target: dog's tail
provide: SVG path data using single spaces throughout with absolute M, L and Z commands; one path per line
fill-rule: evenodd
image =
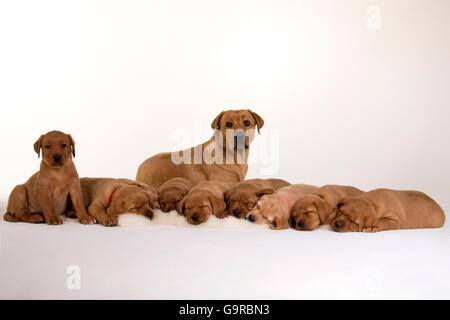
M 13 216 L 8 212 L 6 212 L 3 217 L 5 221 L 10 222 L 19 222 L 20 220 Z

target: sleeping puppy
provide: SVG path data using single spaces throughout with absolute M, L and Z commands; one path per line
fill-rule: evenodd
M 248 220 L 260 224 L 270 224 L 270 229 L 284 229 L 289 227 L 288 221 L 290 217 L 291 207 L 299 198 L 306 196 L 316 191 L 317 187 L 311 185 L 301 184 L 296 184 L 284 187 L 272 194 L 266 194 L 259 199 L 255 207 L 247 216 Z
M 151 218 L 153 217 L 153 209 L 159 208 L 157 193 L 146 185 L 132 180 L 124 179 L 102 178 L 81 178 L 80 181 L 83 194 L 84 204 L 90 215 L 96 219 L 101 225 L 108 226 L 116 225 L 118 221 L 118 215 L 124 213 L 133 213 Z M 69 211 L 68 217 L 71 216 Z
M 327 185 L 317 189 L 312 195 L 310 195 L 299 199 L 292 207 L 291 226 L 297 230 L 308 231 L 315 229 L 321 224 L 328 224 L 330 218 L 332 218 L 332 213 L 336 210 L 338 202 L 346 197 L 354 197 L 360 195 L 363 191 L 350 186 Z
M 422 228 L 434 228 L 441 227 L 445 221 L 445 215 L 441 207 L 432 199 L 424 193 L 417 191 L 401 191 L 385 189 L 378 189 L 362 194 L 356 197 L 346 198 L 340 201 L 337 206 L 337 214 L 331 222 L 332 229 L 340 232 L 353 231 L 376 232 L 386 230 Z
M 228 215 L 232 215 L 237 218 L 245 218 L 247 215 L 254 207 L 259 198 L 265 194 L 271 194 L 283 187 L 290 185 L 288 182 L 280 179 L 249 179 L 238 184 L 225 192 L 225 200 L 227 204 L 227 211 Z
M 236 184 L 235 182 L 221 181 L 223 182 L 215 181 L 204 181 L 193 187 L 183 199 L 183 200 L 179 202 L 177 211 L 181 214 L 186 216 L 188 223 L 196 225 L 204 222 L 208 220 L 211 214 L 213 214 L 219 218 L 224 218 L 226 215 L 226 204 L 224 198 L 224 192 Z
M 83 203 L 79 177 L 71 156 L 75 157 L 75 143 L 70 134 L 66 134 L 59 131 L 52 131 L 40 136 L 34 145 L 34 149 L 39 158 L 42 149 L 42 160 L 40 166 L 40 170 L 30 177 L 26 183 L 15 187 L 10 195 L 7 207 L 7 211 L 4 216 L 4 220 L 11 222 L 16 222 L 20 221 L 34 223 L 45 222 L 50 225 L 55 225 L 62 224 L 60 216 L 68 209 L 69 199 L 70 199 L 75 210 L 73 213 L 78 219 L 80 223 L 87 224 L 95 223 L 95 219 L 87 214 Z
M 189 191 L 193 186 L 191 182 L 183 178 L 178 177 L 167 181 L 163 185 L 158 188 L 159 202 L 162 211 L 167 212 L 177 209 L 177 205 Z

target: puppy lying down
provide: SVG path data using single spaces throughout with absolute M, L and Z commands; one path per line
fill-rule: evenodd
M 290 212 L 291 214 L 292 205 L 300 198 L 312 194 L 317 188 L 316 186 L 301 184 L 294 184 L 296 185 L 291 185 L 281 188 L 277 191 L 271 194 L 264 194 L 258 201 L 254 209 L 248 213 L 247 218 L 248 220 L 257 224 L 269 224 L 271 229 L 287 229 L 289 226 Z
M 96 219 L 97 222 L 105 226 L 112 226 L 117 224 L 119 215 L 125 213 L 132 213 L 136 215 L 146 216 L 152 218 L 154 209 L 159 208 L 157 193 L 146 185 L 142 183 L 126 179 L 100 178 L 81 178 L 80 180 L 83 196 L 84 204 L 89 214 Z M 69 217 L 73 217 L 70 211 L 65 214 Z
M 313 194 L 303 197 L 296 201 L 292 208 L 290 225 L 297 230 L 308 231 L 316 229 L 320 225 L 329 224 L 329 222 L 334 216 L 338 204 L 343 198 L 359 196 L 364 191 L 351 186 L 329 185 L 325 185 L 325 186 L 318 188 Z
M 364 193 L 355 197 L 350 197 L 342 199 L 337 205 L 337 211 L 335 216 L 330 223 L 334 231 L 342 232 L 348 231 L 357 232 L 376 232 L 386 230 L 404 229 L 425 228 L 437 228 L 442 226 L 445 222 L 445 215 L 441 207 L 431 198 L 422 192 L 406 190 L 402 191 L 386 189 L 377 189 L 372 191 Z

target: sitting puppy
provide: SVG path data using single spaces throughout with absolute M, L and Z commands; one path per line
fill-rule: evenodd
M 62 220 L 58 217 L 67 210 L 68 202 L 70 198 L 80 223 L 87 224 L 95 223 L 95 219 L 87 214 L 83 202 L 79 179 L 77 171 L 72 159 L 72 154 L 75 158 L 75 143 L 70 134 L 66 134 L 58 131 L 52 131 L 40 136 L 34 145 L 34 149 L 39 158 L 42 149 L 42 160 L 40 166 L 40 170 L 36 173 L 24 184 L 16 186 L 10 195 L 7 207 L 7 211 L 4 216 L 4 220 L 11 222 L 16 222 L 20 221 L 34 223 L 45 222 L 50 225 L 62 224 Z
M 271 194 L 283 187 L 290 185 L 288 182 L 280 179 L 249 179 L 238 184 L 225 192 L 225 200 L 227 204 L 227 211 L 228 215 L 232 215 L 237 218 L 245 218 L 247 215 L 254 207 L 259 198 L 265 194 Z
M 297 184 L 284 187 L 272 194 L 266 194 L 259 199 L 255 207 L 247 216 L 248 220 L 260 224 L 271 224 L 270 229 L 284 229 L 289 227 L 288 221 L 290 216 L 291 208 L 292 204 L 296 202 L 299 198 L 304 197 L 316 191 L 318 187 L 302 184 Z
M 321 224 L 328 224 L 329 220 L 333 217 L 332 213 L 337 209 L 337 205 L 339 201 L 346 197 L 354 197 L 360 195 L 363 191 L 350 186 L 327 185 L 317 189 L 312 195 L 310 195 L 299 199 L 292 207 L 291 224 L 292 227 L 298 230 L 307 231 L 315 229 Z
M 386 230 L 422 228 L 434 228 L 441 227 L 445 221 L 445 215 L 441 207 L 432 199 L 424 193 L 417 191 L 400 191 L 385 189 L 376 189 L 356 197 L 346 198 L 340 201 L 337 206 L 338 208 L 336 215 L 331 223 L 333 229 L 340 232 L 353 231 L 376 232 Z
M 191 182 L 183 178 L 178 177 L 167 181 L 163 185 L 158 188 L 159 202 L 162 211 L 167 212 L 172 210 L 176 210 L 178 202 L 182 200 L 183 198 L 189 191 L 193 186 Z
M 105 226 L 112 226 L 117 224 L 118 220 L 118 215 L 124 213 L 133 213 L 153 218 L 153 208 L 159 208 L 157 193 L 146 185 L 132 180 L 124 179 L 102 178 L 81 178 L 80 181 L 83 194 L 84 204 L 90 215 L 96 219 L 101 224 Z
M 208 220 L 211 214 L 213 214 L 219 218 L 224 218 L 226 215 L 226 204 L 224 198 L 224 192 L 236 184 L 236 182 L 222 181 L 224 182 L 214 181 L 204 181 L 193 187 L 183 199 L 183 200 L 178 203 L 178 208 L 177 210 L 180 214 L 185 215 L 188 222 L 195 225 L 202 223 Z

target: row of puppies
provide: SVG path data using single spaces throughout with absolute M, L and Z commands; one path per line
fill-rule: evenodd
M 42 152 L 41 168 L 24 184 L 16 186 L 10 196 L 4 219 L 11 222 L 21 221 L 34 223 L 61 224 L 60 214 L 65 214 L 70 217 L 77 217 L 80 223 L 87 224 L 98 222 L 104 225 L 115 225 L 119 214 L 129 212 L 153 217 L 153 209 L 161 207 L 163 211 L 176 210 L 192 224 L 198 224 L 206 221 L 212 213 L 220 218 L 230 215 L 257 223 L 267 223 L 274 229 L 282 229 L 291 226 L 300 230 L 312 230 L 320 224 L 331 224 L 336 231 L 368 231 L 372 232 L 391 229 L 410 228 L 441 227 L 445 221 L 445 216 L 439 205 L 426 195 L 417 191 L 397 191 L 385 189 L 378 189 L 367 193 L 352 187 L 330 185 L 320 188 L 308 185 L 291 185 L 285 181 L 277 179 L 253 179 L 242 182 L 208 181 L 201 182 L 196 185 L 182 178 L 173 178 L 155 190 L 142 183 L 126 179 L 88 178 L 79 179 L 72 157 L 75 156 L 75 143 L 70 135 L 57 131 L 52 131 L 40 137 L 34 144 L 34 149 L 39 156 Z
M 245 218 L 252 222 L 260 224 L 269 224 L 271 229 L 285 229 L 290 226 L 297 230 L 309 231 L 328 223 L 334 230 L 339 232 L 352 231 L 376 232 L 385 230 L 441 227 L 445 222 L 445 215 L 441 207 L 427 195 L 418 191 L 381 189 L 365 192 L 352 186 L 327 185 L 319 188 L 315 186 L 300 184 L 292 185 L 280 179 L 250 179 L 237 184 L 214 181 L 207 181 L 194 186 L 186 180 L 178 177 L 168 181 L 158 189 L 160 207 L 164 212 L 176 209 L 178 213 L 184 215 L 189 223 L 198 224 L 206 221 L 212 213 L 219 218 L 231 215 L 237 218 Z

